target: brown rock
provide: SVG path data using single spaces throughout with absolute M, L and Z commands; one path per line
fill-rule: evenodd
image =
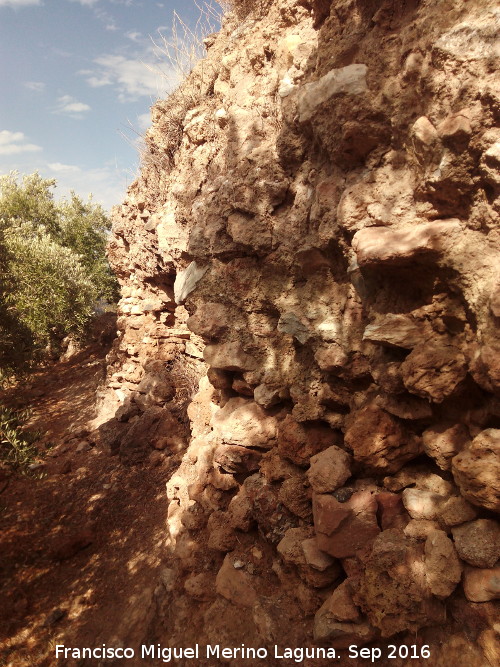
M 235 547 L 237 540 L 233 529 L 228 523 L 226 513 L 221 511 L 215 511 L 209 516 L 208 525 L 209 536 L 207 544 L 208 548 L 217 551 L 226 552 L 231 551 Z
M 338 579 L 342 572 L 342 568 L 338 562 L 333 559 L 325 568 L 311 567 L 307 561 L 303 547 L 303 542 L 311 537 L 312 531 L 310 528 L 292 528 L 287 531 L 277 547 L 278 552 L 285 562 L 297 566 L 300 577 L 313 587 L 320 588 L 331 584 Z
M 258 470 L 260 461 L 262 454 L 259 452 L 249 448 L 236 445 L 221 445 L 214 451 L 214 462 L 219 465 L 221 469 L 228 473 L 236 474 L 252 472 Z
M 413 420 L 427 419 L 432 416 L 432 409 L 428 401 L 410 395 L 405 393 L 404 395 L 390 396 L 392 395 L 380 394 L 375 398 L 374 403 L 389 413 L 402 419 Z
M 404 534 L 408 537 L 420 540 L 425 540 L 432 533 L 437 530 L 440 530 L 440 526 L 439 522 L 425 519 L 417 520 L 419 519 L 411 519 L 404 529 Z
M 197 307 L 196 313 L 187 319 L 187 326 L 195 334 L 200 336 L 206 340 L 217 340 L 228 330 L 230 322 L 234 319 L 231 315 L 227 307 L 220 303 L 206 302 Z
M 256 386 L 254 393 L 254 400 L 265 409 L 268 409 L 278 404 L 290 396 L 287 388 L 273 387 L 263 384 Z
M 445 501 L 441 506 L 439 516 L 440 522 L 449 527 L 458 525 L 472 520 L 476 518 L 477 512 L 474 507 L 461 496 L 452 496 Z
M 470 439 L 469 433 L 465 426 L 461 424 L 452 424 L 444 422 L 436 424 L 425 430 L 422 435 L 424 450 L 427 455 L 435 460 L 438 466 L 443 470 L 451 470 L 451 459 L 459 453 Z
M 352 246 L 357 256 L 357 260 L 360 267 L 382 264 L 399 265 L 407 264 L 418 258 L 432 257 L 439 256 L 453 241 L 454 236 L 460 233 L 462 226 L 457 219 L 423 224 L 407 225 L 397 229 L 382 227 L 370 227 L 362 229 L 355 234 L 352 241 Z
M 331 496 L 313 494 L 313 512 L 317 543 L 320 549 L 337 558 L 344 558 L 355 555 L 358 551 L 368 548 L 380 531 L 376 518 L 377 505 L 375 497 L 368 491 L 358 491 L 352 495 L 350 499 L 344 503 L 334 502 L 336 499 Z
M 329 613 L 333 619 L 344 622 L 348 621 L 355 622 L 360 618 L 360 613 L 359 609 L 354 603 L 352 595 L 352 582 L 348 578 L 340 584 L 326 601 L 318 613 Z
M 472 503 L 500 513 L 500 429 L 487 429 L 478 434 L 470 444 L 460 453 L 452 459 L 452 470 L 455 481 L 464 497 Z
M 421 442 L 417 436 L 406 429 L 402 423 L 372 403 L 351 415 L 349 425 L 346 431 L 344 440 L 347 447 L 353 451 L 354 459 L 368 470 L 378 473 L 393 473 L 400 469 L 406 462 L 418 456 L 421 450 Z
M 379 523 L 383 531 L 392 528 L 402 528 L 408 523 L 409 518 L 403 504 L 401 495 L 385 491 L 376 494 L 376 498 L 378 507 L 377 514 Z
M 452 394 L 459 383 L 466 378 L 467 370 L 465 358 L 459 349 L 452 345 L 429 342 L 418 346 L 408 355 L 401 367 L 404 384 L 410 392 L 437 403 L 441 403 L 445 398 Z
M 243 372 L 257 369 L 257 361 L 245 352 L 241 344 L 236 342 L 230 342 L 217 345 L 208 345 L 204 351 L 204 359 L 209 365 L 215 368 L 230 371 L 234 371 Z
M 351 456 L 343 450 L 336 446 L 332 446 L 321 452 L 311 458 L 311 465 L 307 473 L 308 479 L 315 493 L 321 494 L 331 492 L 342 486 L 347 479 L 351 476 Z
M 464 572 L 463 584 L 465 595 L 470 602 L 485 602 L 493 600 L 500 599 L 500 566 L 496 567 L 487 569 L 479 569 L 467 567 Z
M 431 594 L 427 583 L 423 561 L 424 546 L 407 538 L 401 531 L 387 530 L 380 534 L 374 542 L 371 554 L 366 558 L 359 580 L 359 584 L 353 599 L 367 615 L 369 622 L 375 627 L 379 628 L 384 638 L 405 630 L 414 630 L 433 623 L 442 624 L 446 618 L 444 605 Z
M 202 601 L 213 598 L 214 582 L 213 575 L 202 572 L 203 573 L 194 574 L 188 577 L 184 583 L 184 589 L 189 596 L 197 600 Z
M 283 457 L 288 459 L 297 465 L 304 466 L 308 465 L 311 457 L 331 446 L 338 444 L 340 437 L 339 433 L 331 429 L 323 423 L 317 422 L 297 422 L 291 415 L 287 415 L 283 421 L 279 424 L 278 443 L 278 451 Z
M 305 565 L 306 561 L 302 545 L 305 540 L 311 538 L 312 530 L 308 528 L 292 528 L 287 531 L 282 539 L 277 546 L 277 550 L 285 562 L 297 565 Z
M 305 485 L 303 476 L 295 475 L 283 482 L 280 488 L 278 496 L 279 500 L 294 514 L 303 519 L 310 519 L 312 515 L 311 493 L 311 489 Z
M 330 372 L 342 369 L 348 364 L 348 357 L 340 345 L 336 344 L 332 344 L 326 347 L 319 348 L 314 355 L 316 362 L 321 370 Z
M 454 590 L 461 579 L 462 569 L 452 541 L 447 536 L 445 532 L 440 530 L 430 531 L 425 543 L 425 559 L 424 564 L 427 583 L 432 594 L 441 599 L 448 597 Z
M 240 569 L 235 569 L 234 564 L 236 559 L 234 554 L 227 554 L 219 571 L 216 578 L 216 592 L 237 606 L 244 607 L 253 607 L 257 600 L 257 594 L 253 586 L 253 581 L 251 575 Z
M 400 314 L 392 314 L 390 313 L 380 317 L 373 323 L 367 326 L 363 335 L 363 339 L 390 347 L 412 349 L 422 342 L 425 337 L 422 326 L 408 315 Z
M 233 391 L 244 396 L 251 397 L 253 398 L 254 394 L 254 391 L 251 385 L 248 384 L 244 379 L 240 378 L 236 378 L 233 380 L 232 387 Z
M 472 131 L 469 116 L 466 110 L 459 112 L 451 115 L 444 119 L 437 127 L 437 131 L 442 143 L 446 146 L 462 150 L 464 150 L 470 138 Z
M 227 372 L 214 368 L 209 368 L 207 372 L 207 376 L 209 380 L 213 387 L 220 390 L 231 389 L 233 380 L 231 375 Z
M 476 568 L 492 568 L 500 557 L 500 524 L 494 520 L 484 519 L 478 519 L 452 528 L 452 532 L 457 552 L 460 558 Z
M 438 520 L 444 502 L 446 497 L 427 490 L 408 488 L 403 491 L 402 497 L 404 505 L 407 511 L 413 519 L 420 520 Z
M 324 571 L 334 564 L 334 559 L 330 556 L 319 549 L 315 538 L 308 538 L 303 540 L 301 544 L 306 564 L 319 571 Z
M 212 419 L 212 423 L 215 434 L 225 443 L 249 447 L 257 447 L 263 449 L 269 449 L 274 445 L 277 435 L 278 424 L 276 418 L 269 415 L 258 405 L 253 401 L 242 398 L 232 398 L 225 405 Z
M 247 532 L 251 528 L 253 521 L 252 510 L 252 506 L 247 494 L 244 486 L 242 486 L 236 495 L 231 500 L 228 507 L 227 517 L 229 522 L 232 527 Z
M 497 342 L 489 345 L 484 345 L 477 349 L 475 354 L 471 362 L 470 367 L 471 373 L 475 381 L 484 389 L 498 395 L 500 391 L 500 346 Z

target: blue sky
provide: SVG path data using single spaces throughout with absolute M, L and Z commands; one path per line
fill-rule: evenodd
M 136 176 L 139 162 L 137 147 L 139 136 L 149 125 L 149 106 L 175 85 L 178 75 L 163 50 L 162 36 L 169 42 L 173 42 L 172 29 L 174 11 L 193 31 L 200 16 L 196 0 L 28 0 L 0 0 L 0 175 L 15 169 L 25 174 L 38 170 L 44 177 L 57 179 L 56 197 L 67 196 L 72 189 L 85 200 L 91 191 L 95 201 L 107 208 L 122 201 L 126 188 Z M 203 18 L 199 29 L 206 31 L 207 18 Z M 178 34 L 183 37 L 183 28 L 178 23 Z M 212 18 L 210 22 L 216 30 L 216 20 Z

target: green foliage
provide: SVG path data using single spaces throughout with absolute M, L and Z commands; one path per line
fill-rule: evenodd
M 102 208 L 90 200 L 86 203 L 73 193 L 70 201 L 55 202 L 51 191 L 56 181 L 41 178 L 38 173 L 24 176 L 19 184 L 16 172 L 0 178 L 0 373 L 7 375 L 41 358 L 47 349 L 55 348 L 66 335 L 81 336 L 98 299 L 113 300 L 117 297 L 117 283 L 109 268 L 105 255 L 106 237 L 110 224 Z
M 23 427 L 29 417 L 29 412 L 25 410 L 21 411 L 13 411 L 4 406 L 0 405 L 0 461 L 6 463 L 12 467 L 26 469 L 34 460 L 38 453 L 37 449 L 34 443 L 39 437 L 39 434 L 24 430 Z

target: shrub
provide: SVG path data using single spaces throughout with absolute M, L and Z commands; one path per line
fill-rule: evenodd
M 97 299 L 113 299 L 117 293 L 117 285 L 105 258 L 106 233 L 110 224 L 101 207 L 90 202 L 86 203 L 73 194 L 70 201 L 55 202 L 51 190 L 56 181 L 44 179 L 37 173 L 23 177 L 22 182 L 18 183 L 18 174 L 14 172 L 0 179 L 0 374 L 9 375 L 41 359 L 48 348 L 57 348 L 58 344 L 67 335 L 81 336 L 91 316 Z
M 20 468 L 26 470 L 38 454 L 37 449 L 34 444 L 40 434 L 27 431 L 23 428 L 29 416 L 28 411 L 14 411 L 0 404 L 0 461 L 14 468 Z

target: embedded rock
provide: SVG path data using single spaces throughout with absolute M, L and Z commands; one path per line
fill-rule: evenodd
M 368 547 L 373 541 L 380 531 L 377 521 L 377 503 L 375 497 L 368 491 L 357 491 L 346 502 L 341 503 L 332 496 L 313 494 L 313 512 L 317 543 L 320 549 L 337 558 L 347 558 Z
M 233 398 L 228 401 L 224 407 L 217 412 L 212 421 L 215 435 L 224 443 L 238 445 L 245 447 L 255 447 L 263 449 L 270 449 L 276 440 L 278 427 L 276 419 L 266 414 L 263 409 L 254 402 L 243 398 Z
M 457 585 L 461 581 L 462 569 L 452 541 L 447 536 L 445 532 L 440 530 L 430 531 L 427 537 L 425 544 L 425 557 L 424 564 L 427 584 L 432 594 L 441 599 L 444 599 L 452 594 Z
M 464 497 L 473 504 L 500 513 L 500 429 L 487 429 L 478 434 L 470 444 L 460 453 L 452 459 L 452 470 L 455 481 Z
M 427 455 L 435 460 L 438 466 L 443 470 L 451 470 L 451 459 L 459 453 L 471 439 L 465 426 L 461 424 L 438 423 L 430 427 L 423 432 L 422 437 L 424 450 Z
M 407 349 L 412 349 L 422 342 L 425 336 L 422 326 L 419 326 L 410 316 L 399 314 L 387 314 L 366 327 L 363 335 L 363 339 L 391 347 L 399 347 Z
M 459 383 L 466 378 L 467 368 L 463 354 L 455 346 L 429 342 L 416 347 L 408 356 L 401 366 L 403 381 L 407 389 L 411 392 L 436 403 L 440 403 L 453 392 Z
M 342 486 L 347 479 L 351 476 L 351 468 L 350 470 L 351 459 L 350 455 L 338 447 L 333 446 L 310 458 L 311 466 L 307 473 L 308 479 L 315 493 L 321 494 L 331 492 Z
M 394 230 L 382 227 L 369 227 L 356 232 L 352 241 L 352 246 L 356 254 L 358 263 L 360 267 L 376 266 L 380 264 L 386 264 L 391 266 L 408 264 L 416 260 L 423 260 L 429 262 L 437 260 L 453 242 L 454 238 L 460 233 L 461 225 L 458 220 L 450 220 L 425 224 L 406 226 Z
M 452 528 L 452 532 L 455 545 L 458 554 L 461 559 L 473 566 L 479 568 L 492 568 L 500 558 L 500 524 L 494 520 L 486 519 L 479 519 Z
M 219 571 L 216 578 L 216 591 L 225 598 L 239 607 L 252 607 L 255 603 L 257 599 L 257 594 L 252 584 L 252 577 L 247 573 L 239 569 L 235 569 L 235 556 L 232 554 L 227 554 Z
M 210 366 L 217 369 L 242 372 L 255 369 L 257 365 L 256 361 L 252 356 L 245 353 L 242 347 L 239 343 L 226 343 L 218 345 L 211 345 L 206 347 L 204 351 L 204 359 Z
M 307 422 L 299 423 L 295 421 L 291 415 L 287 415 L 283 421 L 279 424 L 278 443 L 278 448 L 281 455 L 297 465 L 304 466 L 308 465 L 311 457 L 331 446 L 335 445 L 340 442 L 340 437 L 338 433 L 327 426 L 319 422 Z
M 353 64 L 342 68 L 332 70 L 317 81 L 304 85 L 299 94 L 298 101 L 299 119 L 301 123 L 310 120 L 318 107 L 339 95 L 358 95 L 367 91 L 366 75 L 368 67 L 363 64 Z
M 354 460 L 365 467 L 369 471 L 380 473 L 393 473 L 400 469 L 406 462 L 418 456 L 421 450 L 421 442 L 418 436 L 407 430 L 403 424 L 386 412 L 375 405 L 371 404 L 354 413 L 345 434 L 344 440 L 346 445 L 353 453 Z
M 493 600 L 500 599 L 500 566 L 487 569 L 478 569 L 470 567 L 466 568 L 464 572 L 464 578 L 463 583 L 465 595 L 470 602 L 485 602 Z

